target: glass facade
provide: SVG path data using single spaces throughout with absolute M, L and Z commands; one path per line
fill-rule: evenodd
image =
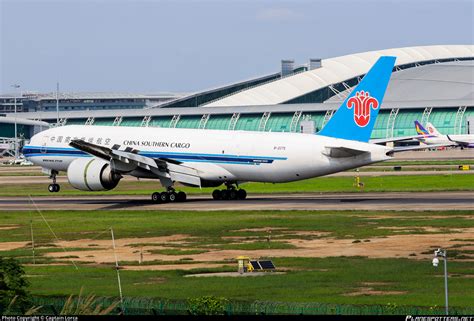
M 66 123 L 66 125 L 84 125 L 87 119 L 83 118 L 78 118 L 76 119 L 68 119 Z
M 390 112 L 391 111 L 383 110 L 381 111 L 380 111 L 375 123 L 374 128 L 372 133 L 372 137 L 373 139 L 377 139 L 386 138 L 387 132 L 387 128 Z
M 289 132 L 290 130 L 291 123 L 293 116 L 293 114 L 283 113 L 274 113 L 276 114 L 271 114 L 266 124 L 265 131 L 276 132 Z
M 454 129 L 457 110 L 441 109 L 437 109 L 432 111 L 429 118 L 429 122 L 430 122 L 437 128 L 440 133 L 447 134 L 455 134 L 455 129 Z
M 102 126 L 113 126 L 115 118 L 96 118 L 93 125 Z
M 137 127 L 141 126 L 141 125 L 143 121 L 143 117 L 124 117 L 121 122 L 120 125 L 120 126 L 124 126 Z
M 467 134 L 467 118 L 474 118 L 474 106 L 466 107 L 461 123 L 461 130 L 459 131 L 454 128 L 457 123 L 458 126 L 460 122 L 456 120 L 458 108 L 434 108 L 431 113 L 428 120 L 435 125 L 442 134 Z M 424 108 L 417 109 L 400 109 L 395 120 L 393 135 L 395 137 L 416 135 L 414 124 L 415 120 L 422 121 Z M 272 113 L 268 119 L 265 127 L 265 131 L 270 132 L 290 132 L 294 112 L 287 112 L 283 113 Z M 263 113 L 241 114 L 235 125 L 234 130 L 255 131 L 259 131 L 260 124 Z M 382 110 L 377 118 L 371 138 L 378 139 L 389 137 L 387 134 L 387 128 L 390 115 L 390 110 Z M 223 130 L 228 130 L 232 118 L 232 114 L 223 114 L 219 115 L 210 115 L 205 127 L 205 129 Z M 300 125 L 302 121 L 307 120 L 314 121 L 317 133 L 322 129 L 326 112 L 303 112 L 300 117 L 296 127 L 296 132 L 300 132 Z M 187 128 L 198 129 L 201 122 L 202 114 L 181 116 L 175 128 Z M 156 116 L 151 118 L 148 127 L 156 127 L 169 128 L 173 117 L 171 116 Z M 123 117 L 120 126 L 129 126 L 138 127 L 142 125 L 143 117 Z M 106 118 L 95 118 L 93 125 L 113 126 L 115 118 L 108 117 Z M 7 137 L 13 137 L 13 125 L 9 124 L 2 124 L 0 136 Z M 85 125 L 87 118 L 79 118 L 77 119 L 68 119 L 66 125 Z M 25 138 L 29 138 L 29 126 L 23 126 L 18 132 L 23 132 Z
M 201 115 L 198 115 L 194 116 L 181 116 L 176 126 L 176 128 L 195 128 L 193 129 L 199 128 L 199 126 L 201 119 Z
M 246 114 L 241 114 L 236 124 L 235 129 L 236 130 L 254 131 L 258 131 L 259 127 L 260 119 L 261 121 L 262 114 L 252 114 L 244 115 Z
M 152 119 L 150 121 L 148 126 L 151 127 L 156 127 L 169 128 L 171 123 L 172 117 L 170 116 L 168 117 L 152 117 Z
M 232 115 L 211 115 L 206 124 L 205 130 L 206 129 L 210 129 L 227 130 L 229 126 Z
M 417 135 L 414 124 L 415 120 L 421 121 L 423 114 L 423 109 L 404 110 L 400 110 L 395 120 L 393 135 L 394 137 L 403 136 Z

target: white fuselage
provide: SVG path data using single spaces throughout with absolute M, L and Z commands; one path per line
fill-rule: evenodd
M 69 142 L 74 139 L 80 139 L 98 145 L 121 150 L 128 148 L 138 150 L 139 154 L 150 157 L 176 160 L 198 171 L 202 179 L 215 181 L 240 182 L 248 181 L 267 182 L 287 182 L 325 175 L 389 159 L 387 155 L 389 148 L 378 145 L 308 134 L 210 130 L 102 126 L 86 126 L 72 125 L 50 129 L 35 135 L 24 149 L 25 157 L 35 164 L 47 169 L 59 171 L 67 171 L 69 164 L 78 157 L 93 157 L 69 146 Z M 369 151 L 359 156 L 335 158 L 327 156 L 327 147 L 341 147 Z
M 461 145 L 464 145 L 468 147 L 474 147 L 474 135 L 465 134 L 463 135 L 449 135 L 449 139 L 447 135 L 435 135 L 431 137 L 422 138 L 424 137 L 416 138 L 420 141 L 428 145 L 441 144 L 449 144 L 455 142 Z

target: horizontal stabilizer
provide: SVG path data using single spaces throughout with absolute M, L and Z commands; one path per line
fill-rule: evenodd
M 422 135 L 415 135 L 413 136 L 408 136 L 398 137 L 388 138 L 376 139 L 372 139 L 368 142 L 370 143 L 377 144 L 384 144 L 392 142 L 397 142 L 415 140 L 420 138 L 424 138 L 424 136 Z
M 337 158 L 354 157 L 365 153 L 369 153 L 368 151 L 355 149 L 344 147 L 326 147 L 326 151 L 324 154 L 328 156 L 333 158 Z

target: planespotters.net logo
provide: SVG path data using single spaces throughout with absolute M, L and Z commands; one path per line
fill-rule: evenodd
M 415 316 L 407 315 L 405 319 L 407 321 L 474 321 L 474 316 Z

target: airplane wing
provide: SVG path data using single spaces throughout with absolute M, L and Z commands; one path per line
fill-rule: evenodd
M 201 179 L 197 170 L 193 168 L 184 165 L 180 162 L 165 158 L 151 158 L 146 156 L 140 155 L 138 150 L 129 148 L 123 150 L 119 150 L 115 146 L 111 148 L 101 146 L 86 142 L 83 140 L 72 140 L 69 145 L 75 148 L 94 156 L 110 162 L 112 169 L 117 172 L 122 174 L 126 174 L 138 169 L 148 172 L 161 179 L 166 179 L 201 187 Z
M 393 148 L 389 153 L 391 154 L 399 152 L 411 151 L 418 150 L 428 149 L 442 147 L 446 147 L 455 146 L 454 142 L 450 144 L 435 144 L 429 145 L 409 146 L 401 146 Z
M 449 136 L 451 135 L 446 135 L 448 139 L 452 142 L 464 147 L 469 147 L 472 143 L 472 142 L 460 140 L 458 139 L 453 139 L 453 138 Z

